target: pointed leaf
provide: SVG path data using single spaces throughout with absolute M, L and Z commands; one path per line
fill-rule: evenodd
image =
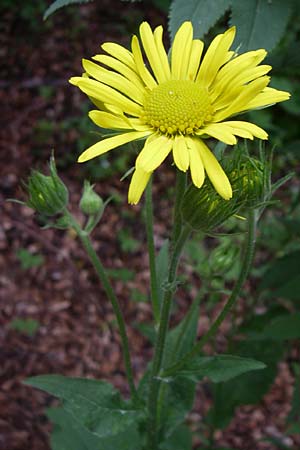
M 28 379 L 25 383 L 45 391 L 61 399 L 63 403 L 65 410 L 69 412 L 90 431 L 100 437 L 104 437 L 118 434 L 125 430 L 132 424 L 136 422 L 140 415 L 140 411 L 129 409 L 127 404 L 121 399 L 119 393 L 107 382 L 81 378 L 70 378 L 58 375 L 43 375 Z
M 227 381 L 246 372 L 263 369 L 266 367 L 264 363 L 248 358 L 244 358 L 233 355 L 215 355 L 217 356 L 205 357 L 201 356 L 189 363 L 181 370 L 176 374 L 178 375 L 186 377 L 196 381 L 200 380 L 206 376 L 212 381 L 216 383 Z
M 169 30 L 171 35 L 171 39 L 173 40 L 177 30 L 184 21 L 191 21 L 193 24 L 195 38 L 202 38 L 224 13 L 229 9 L 231 1 L 229 0 L 192 0 L 188 1 L 184 0 L 174 0 L 171 5 L 169 20 Z
M 61 8 L 68 5 L 72 4 L 87 3 L 93 0 L 56 0 L 48 7 L 44 14 L 43 19 L 45 20 L 56 11 Z

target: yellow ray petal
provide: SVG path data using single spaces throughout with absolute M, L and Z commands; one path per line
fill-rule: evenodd
M 263 76 L 253 81 L 247 85 L 242 88 L 241 92 L 233 102 L 227 107 L 222 110 L 216 112 L 214 116 L 214 122 L 219 122 L 230 116 L 246 110 L 249 103 L 252 100 L 258 95 L 259 95 L 269 82 L 271 78 L 267 76 Z
M 233 58 L 222 67 L 219 71 L 214 82 L 218 82 L 228 76 L 230 77 L 233 76 L 233 77 L 237 76 L 245 70 L 252 67 L 253 68 L 255 67 L 266 57 L 267 53 L 264 49 L 258 49 L 260 50 L 250 51 L 245 53 L 237 56 Z
M 190 162 L 191 177 L 194 185 L 199 188 L 203 185 L 205 177 L 205 173 L 203 164 L 200 152 L 197 143 L 197 139 L 195 139 L 189 138 L 187 142 L 188 142 L 188 146 Z
M 94 110 L 93 110 L 89 112 L 89 116 L 94 123 L 98 126 L 103 128 L 112 129 L 133 129 L 133 128 L 128 120 L 125 116 L 120 117 L 113 114 L 102 111 Z
M 158 85 L 148 70 L 145 66 L 143 58 L 138 39 L 136 36 L 133 36 L 131 43 L 132 51 L 136 65 L 138 73 L 141 78 L 147 87 L 152 90 L 153 89 Z
M 163 28 L 162 26 L 158 26 L 154 31 L 154 35 L 155 43 L 157 48 L 158 56 L 159 54 L 161 64 L 165 74 L 166 80 L 168 80 L 171 78 L 171 74 L 169 62 L 167 54 L 163 44 L 163 39 L 162 41 L 163 33 Z
M 128 203 L 133 204 L 137 204 L 139 201 L 148 183 L 150 177 L 152 173 L 150 172 L 146 172 L 142 169 L 140 168 L 136 168 L 132 176 L 129 188 L 128 195 Z
M 216 190 L 223 199 L 228 200 L 232 197 L 232 189 L 229 181 L 226 175 L 221 166 L 213 154 L 203 141 L 199 139 L 194 141 L 199 149 L 202 161 L 206 172 L 211 182 Z
M 158 82 L 161 83 L 168 81 L 164 71 L 161 61 L 159 53 L 158 53 L 153 33 L 150 26 L 147 22 L 143 22 L 140 26 L 139 30 L 140 30 L 141 41 L 152 70 Z
M 92 57 L 92 59 L 103 64 L 119 73 L 136 85 L 141 88 L 144 88 L 144 85 L 141 79 L 137 73 L 125 64 L 118 60 L 110 56 L 106 55 L 96 55 Z
M 204 43 L 200 40 L 193 40 L 190 55 L 187 71 L 187 79 L 193 81 L 196 79 L 197 73 L 199 68 L 201 56 L 203 51 Z
M 234 74 L 230 76 L 225 77 L 213 86 L 213 89 L 210 96 L 215 108 L 226 105 L 226 102 L 228 102 L 235 98 L 241 87 L 247 83 L 262 76 L 267 74 L 272 68 L 271 66 L 267 65 L 260 66 L 244 70 L 238 76 L 234 71 Z M 216 102 L 216 100 L 219 96 L 219 98 Z
M 142 110 L 141 106 L 134 102 L 130 100 L 126 97 L 112 88 L 98 81 L 83 78 L 78 82 L 77 86 L 86 94 L 109 104 L 113 104 L 119 107 L 125 112 L 134 116 L 140 116 Z
M 159 83 L 166 81 L 166 77 L 163 68 L 161 64 L 160 56 L 158 53 L 155 40 L 154 35 L 150 26 L 147 22 L 143 22 L 139 27 L 140 35 L 143 47 L 151 68 L 156 78 Z
M 155 139 L 147 140 L 144 147 L 138 156 L 136 160 L 136 167 L 142 169 L 147 172 L 152 172 L 163 162 L 170 152 L 173 144 L 173 140 L 166 137 L 167 136 L 162 135 Z
M 215 124 L 210 124 L 206 126 L 200 130 L 195 134 L 200 135 L 207 134 L 229 145 L 235 145 L 237 141 L 235 137 L 232 133 L 229 127 L 227 127 L 221 123 L 217 123 Z
M 108 151 L 125 144 L 134 140 L 140 139 L 150 135 L 149 131 L 144 132 L 136 131 L 131 132 L 122 134 L 105 139 L 93 145 L 86 150 L 79 156 L 78 161 L 80 163 L 84 162 L 101 155 Z
M 259 94 L 246 105 L 245 106 L 245 110 L 257 108 L 264 107 L 283 101 L 288 100 L 290 97 L 290 93 L 283 91 L 275 90 L 277 89 L 267 87 Z
M 219 35 L 213 40 L 208 49 L 204 57 L 202 62 L 197 76 L 197 81 L 208 88 L 213 81 L 218 71 L 222 65 L 226 62 L 228 55 L 228 51 L 234 39 L 235 35 L 235 27 L 232 27 L 223 34 Z
M 108 42 L 101 45 L 102 49 L 109 54 L 120 61 L 125 64 L 133 70 L 135 71 L 136 68 L 135 65 L 133 56 L 131 52 L 122 46 L 116 43 Z
M 258 138 L 264 140 L 268 139 L 268 134 L 261 128 L 254 124 L 244 121 L 227 121 L 222 124 L 232 127 L 233 133 L 239 135 L 243 137 L 247 137 L 242 135 L 238 133 L 241 131 L 249 133 L 253 136 Z
M 186 78 L 187 70 L 187 62 L 189 61 L 192 44 L 193 34 L 193 28 L 191 22 L 184 22 L 178 30 L 176 34 L 172 45 L 171 54 L 171 71 L 173 79 L 177 79 Z
M 82 64 L 87 73 L 94 78 L 103 83 L 114 88 L 133 100 L 142 105 L 144 100 L 145 93 L 145 89 L 140 88 L 123 76 L 121 75 L 101 67 L 97 64 L 91 61 L 83 59 Z
M 174 161 L 176 165 L 180 170 L 184 172 L 188 169 L 189 165 L 189 153 L 187 147 L 185 138 L 182 136 L 175 136 L 175 139 L 173 145 L 173 155 Z

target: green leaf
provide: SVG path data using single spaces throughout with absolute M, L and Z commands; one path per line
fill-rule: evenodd
M 291 314 L 286 314 L 280 317 L 276 318 L 267 325 L 259 336 L 261 336 L 266 339 L 267 338 L 278 340 L 283 340 L 296 339 L 300 338 L 300 313 L 295 313 Z
M 44 14 L 43 19 L 46 20 L 47 20 L 49 16 L 53 14 L 54 12 L 63 7 L 66 6 L 73 4 L 87 3 L 93 0 L 56 0 L 48 7 Z
M 181 24 L 185 21 L 191 21 L 194 28 L 194 36 L 197 38 L 202 38 L 224 13 L 229 9 L 231 1 L 229 0 L 192 0 L 188 1 L 184 0 L 174 0 L 171 5 L 169 20 L 169 29 L 172 41 L 176 33 Z
M 175 363 L 185 354 L 190 351 L 195 341 L 197 335 L 198 315 L 198 311 L 199 307 L 200 297 L 194 301 L 189 310 L 182 321 L 174 328 L 169 332 L 167 337 L 164 361 L 164 366 L 167 367 Z
M 47 415 L 54 424 L 53 430 L 51 436 L 51 446 L 52 450 L 114 450 L 118 449 L 127 450 L 140 450 L 142 445 L 141 440 L 135 425 L 132 426 L 121 433 L 115 436 L 103 438 L 99 438 L 89 431 L 80 423 L 75 419 L 74 421 L 74 416 L 63 408 L 52 408 L 47 411 Z
M 81 378 L 70 378 L 58 375 L 43 375 L 27 379 L 25 383 L 45 391 L 61 399 L 65 410 L 70 413 L 84 426 L 90 431 L 99 437 L 103 438 L 109 436 L 117 435 L 124 431 L 133 424 L 140 418 L 141 411 L 130 409 L 126 403 L 120 397 L 119 392 L 115 390 L 113 386 L 106 382 Z
M 25 248 L 21 248 L 17 250 L 16 255 L 21 264 L 21 268 L 24 270 L 29 269 L 33 267 L 38 267 L 42 265 L 44 261 L 44 257 L 41 255 L 37 254 L 33 254 L 26 249 Z
M 25 319 L 15 318 L 17 319 L 13 319 L 9 324 L 9 327 L 21 333 L 27 334 L 28 336 L 33 337 L 36 333 L 40 327 L 40 323 L 36 320 L 31 318 Z
M 159 450 L 192 450 L 192 435 L 189 429 L 186 425 L 180 425 L 179 427 L 175 429 L 175 430 L 167 440 L 163 442 L 159 448 L 161 449 Z
M 300 279 L 299 275 L 300 257 L 300 250 L 297 250 L 275 260 L 269 267 L 263 277 L 258 290 L 270 289 L 274 290 L 273 295 L 279 296 L 293 300 L 300 300 Z
M 249 358 L 245 358 L 233 355 L 215 355 L 217 356 L 205 357 L 201 356 L 196 358 L 192 362 L 187 364 L 182 370 L 178 371 L 176 375 L 179 376 L 187 377 L 195 381 L 199 380 L 206 376 L 215 383 L 227 381 L 243 373 L 255 370 L 260 370 L 266 367 L 264 363 Z
M 232 9 L 231 20 L 231 25 L 237 26 L 237 33 L 235 41 L 236 45 L 242 52 L 264 48 L 269 51 L 275 47 L 283 36 L 291 13 L 293 0 L 287 0 L 283 3 L 282 0 L 274 0 L 270 1 L 264 0 L 250 0 L 244 1 L 236 0 L 232 0 L 231 5 Z M 271 23 L 271 32 L 266 32 L 269 28 Z
M 177 377 L 170 382 L 166 380 L 161 389 L 161 399 L 164 398 L 164 404 L 161 403 L 159 412 L 160 420 L 164 429 L 164 433 L 166 437 L 171 436 L 179 425 L 183 422 L 186 416 L 192 408 L 194 401 L 196 384 L 191 380 Z
M 283 350 L 283 343 L 279 341 L 263 340 L 265 341 L 242 341 L 235 344 L 235 353 L 240 356 L 259 360 L 266 364 L 266 368 L 262 370 L 251 371 L 226 382 L 213 385 L 214 400 L 213 407 L 210 411 L 207 417 L 208 422 L 216 428 L 223 428 L 228 425 L 237 406 L 247 404 L 254 404 L 260 401 L 263 396 L 267 392 L 277 373 L 277 363 L 282 358 Z
M 62 408 L 52 408 L 47 410 L 47 415 L 54 424 L 52 433 L 51 434 L 51 449 L 54 450 L 107 450 L 101 444 L 101 440 L 91 433 L 83 426 L 80 423 L 76 422 L 71 414 Z

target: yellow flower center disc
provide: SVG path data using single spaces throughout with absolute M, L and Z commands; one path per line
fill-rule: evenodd
M 196 83 L 188 80 L 172 80 L 161 84 L 154 89 L 147 95 L 144 105 L 144 112 L 141 118 L 145 123 L 150 125 L 165 134 L 191 134 L 198 130 L 205 122 L 211 120 L 213 110 L 207 90 Z

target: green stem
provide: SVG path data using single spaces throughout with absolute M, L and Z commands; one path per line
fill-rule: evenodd
M 186 228 L 181 233 L 174 247 L 169 269 L 168 279 L 163 300 L 160 319 L 159 327 L 156 342 L 150 380 L 148 404 L 149 419 L 148 430 L 148 443 L 147 450 L 157 450 L 157 408 L 159 392 L 160 382 L 159 378 L 158 378 L 162 363 L 166 337 L 168 328 L 170 312 L 174 291 L 176 290 L 176 275 L 179 259 L 184 245 L 190 233 L 190 229 Z
M 150 273 L 151 291 L 151 299 L 154 318 L 156 325 L 159 321 L 160 312 L 159 297 L 158 287 L 156 266 L 155 251 L 154 241 L 153 220 L 153 215 L 152 192 L 152 177 L 147 185 L 146 192 L 146 226 L 147 240 L 149 260 Z
M 66 210 L 65 213 L 69 219 L 72 226 L 77 233 L 95 269 L 104 289 L 107 296 L 111 303 L 117 320 L 123 349 L 123 354 L 126 373 L 131 395 L 134 401 L 138 402 L 137 392 L 135 387 L 133 373 L 130 356 L 128 340 L 124 318 L 118 301 L 104 267 L 93 247 L 88 234 L 80 226 L 70 212 Z
M 181 231 L 182 225 L 180 214 L 180 207 L 183 195 L 185 191 L 187 183 L 187 176 L 186 172 L 183 172 L 177 169 L 176 176 L 175 199 L 173 218 L 174 219 L 173 223 L 174 223 L 172 235 L 171 240 L 171 244 L 172 242 L 173 246 L 179 237 Z
M 166 369 L 163 373 L 164 377 L 170 376 L 179 370 L 199 353 L 207 341 L 215 335 L 218 329 L 225 318 L 238 298 L 244 283 L 249 273 L 253 261 L 256 235 L 256 229 L 257 219 L 255 210 L 250 210 L 248 220 L 248 229 L 247 238 L 245 245 L 243 259 L 240 273 L 237 281 L 231 294 L 221 312 L 208 331 L 180 361 Z

